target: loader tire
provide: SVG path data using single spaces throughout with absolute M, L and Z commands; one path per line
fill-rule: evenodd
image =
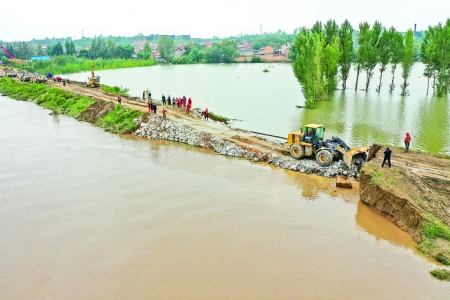
M 320 150 L 316 155 L 316 159 L 317 163 L 321 166 L 327 166 L 331 164 L 333 160 L 333 158 L 331 154 L 328 150 Z
M 291 156 L 298 159 L 304 156 L 304 150 L 302 146 L 296 144 L 292 144 L 290 148 L 290 152 Z

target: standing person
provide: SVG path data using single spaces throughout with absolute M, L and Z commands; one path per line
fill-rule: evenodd
M 121 99 L 122 101 L 121 95 L 118 95 L 118 102 L 120 106 L 121 104 Z
M 152 100 L 151 99 L 151 97 L 152 95 L 150 91 L 148 93 L 148 99 Z
M 191 107 L 192 107 L 192 101 L 190 97 L 189 96 L 188 102 L 188 106 Z
M 145 91 L 143 91 L 142 98 L 143 96 L 143 101 L 145 101 Z M 149 97 L 149 99 L 150 99 L 150 98 Z
M 70 79 L 68 77 L 67 82 L 68 86 L 70 83 Z
M 169 105 L 170 107 L 171 103 L 171 99 L 170 95 L 168 95 L 167 100 L 167 105 Z
M 405 147 L 405 153 L 408 153 L 410 145 L 411 137 L 409 133 L 410 132 L 406 132 L 406 135 L 404 139 Z
M 186 98 L 187 97 L 183 96 L 182 101 L 182 107 L 185 108 L 186 106 Z
M 209 120 L 209 113 L 208 108 L 206 108 L 204 113 L 205 117 L 205 120 Z
M 163 120 L 166 120 L 166 115 L 167 111 L 164 107 L 162 111 L 163 116 Z
M 172 97 L 172 103 L 173 109 L 175 106 L 176 102 L 175 97 Z
M 162 104 L 165 105 L 166 105 L 166 99 L 163 93 L 162 98 Z
M 148 110 L 150 114 L 151 109 L 151 105 L 150 98 L 147 102 L 148 106 Z
M 383 168 L 386 161 L 387 161 L 390 168 L 391 166 L 391 161 L 390 161 L 392 150 L 388 149 L 390 148 L 388 146 L 384 152 L 384 159 L 382 165 Z

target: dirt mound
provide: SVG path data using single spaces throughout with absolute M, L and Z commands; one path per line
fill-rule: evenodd
M 98 100 L 86 110 L 81 113 L 77 118 L 79 120 L 94 123 L 101 118 L 105 116 L 111 111 L 115 108 L 115 104 L 109 101 L 108 102 L 100 100 Z

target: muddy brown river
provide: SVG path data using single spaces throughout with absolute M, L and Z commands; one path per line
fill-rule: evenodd
M 32 103 L 20 102 L 0 96 L 0 299 L 449 299 L 450 284 L 435 279 L 427 272 L 439 266 L 416 252 L 410 236 L 360 202 L 357 190 L 335 189 L 332 180 L 273 168 L 267 165 L 220 156 L 211 152 L 167 142 L 151 141 L 109 134 L 100 129 L 64 116 L 50 116 L 48 111 Z

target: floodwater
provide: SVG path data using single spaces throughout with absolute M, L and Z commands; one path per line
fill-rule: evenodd
M 447 299 L 450 294 L 450 283 L 437 281 L 427 272 L 439 266 L 416 252 L 410 236 L 360 202 L 357 190 L 337 190 L 330 179 L 286 171 L 239 159 L 224 157 L 208 151 L 167 142 L 146 140 L 109 134 L 91 125 L 63 116 L 50 116 L 48 111 L 32 103 L 16 101 L 0 96 L 0 299 Z
M 304 98 L 301 92 L 301 88 L 293 74 L 291 64 L 245 64 L 165 65 L 128 69 L 97 71 L 95 75 L 100 75 L 102 83 L 129 88 L 132 95 L 141 96 L 143 90 L 150 89 L 153 98 L 161 99 L 162 94 L 178 97 L 185 95 L 193 98 L 193 107 L 207 108 L 214 113 L 234 119 L 232 126 L 240 128 L 285 137 L 288 132 L 299 129 L 302 124 L 319 123 L 326 125 L 326 137 L 339 136 L 351 146 L 363 146 L 379 143 L 403 146 L 403 139 L 407 130 L 412 136 L 412 149 L 450 155 L 450 101 L 447 97 L 441 98 L 432 97 L 432 89 L 427 97 L 426 92 L 427 80 L 423 75 L 423 64 L 416 62 L 409 80 L 409 88 L 410 96 L 400 97 L 401 67 L 397 68 L 396 79 L 396 88 L 391 95 L 388 91 L 391 78 L 390 68 L 383 74 L 383 85 L 380 93 L 375 92 L 380 77 L 376 70 L 368 93 L 360 89 L 365 88 L 365 73 L 361 73 L 359 82 L 358 91 L 354 90 L 356 75 L 352 69 L 346 91 L 338 90 L 331 101 L 320 101 L 317 109 L 296 108 L 296 105 L 304 105 Z M 68 76 L 73 80 L 85 81 L 90 73 L 81 73 Z M 267 73 L 262 72 L 264 68 L 269 69 Z

